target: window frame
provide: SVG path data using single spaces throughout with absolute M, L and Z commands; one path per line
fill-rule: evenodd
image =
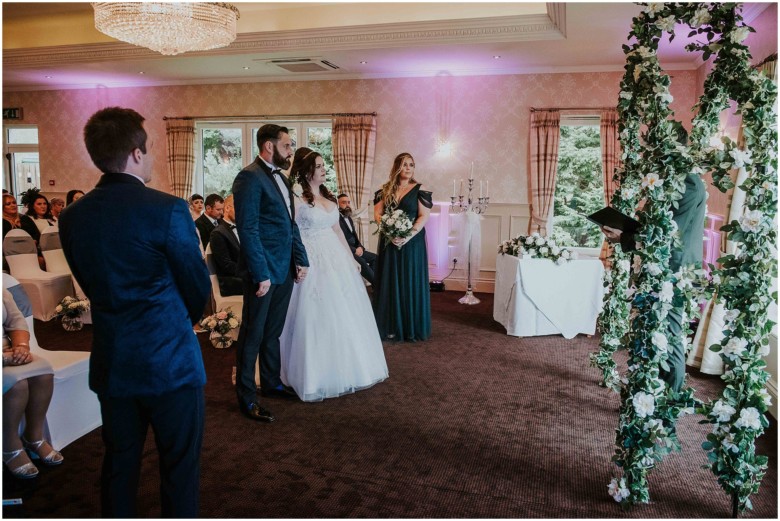
M 23 153 L 37 153 L 39 160 L 38 184 L 41 185 L 40 154 L 40 127 L 36 124 L 4 124 L 2 137 L 3 143 L 3 185 L 18 201 L 19 197 L 19 189 L 15 178 L 16 174 L 15 169 L 7 158 L 8 154 Z M 9 131 L 17 129 L 36 129 L 38 132 L 38 143 L 12 144 L 9 143 Z

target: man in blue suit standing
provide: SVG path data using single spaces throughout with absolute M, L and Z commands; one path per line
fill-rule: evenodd
M 198 517 L 200 461 L 204 422 L 204 388 L 206 377 L 199 344 L 191 326 L 200 318 L 210 291 L 209 273 L 201 256 L 194 225 L 186 201 L 144 186 L 151 180 L 151 165 L 143 117 L 133 110 L 113 107 L 97 111 L 83 129 L 85 144 L 92 161 L 104 173 L 93 190 L 62 212 L 59 226 L 63 249 L 74 276 L 91 302 L 93 325 L 93 342 L 89 377 L 91 389 L 99 396 L 103 423 L 102 434 L 105 450 L 101 481 L 102 517 L 137 517 L 136 499 L 144 444 L 149 425 L 153 429 L 160 460 L 162 517 Z
M 244 415 L 256 421 L 272 422 L 276 419 L 271 412 L 259 406 L 256 394 L 255 367 L 259 357 L 260 363 L 261 396 L 275 398 L 297 398 L 295 392 L 280 381 L 280 336 L 283 330 L 294 281 L 303 283 L 308 267 L 308 261 L 295 219 L 293 195 L 281 170 L 289 168 L 293 151 L 288 129 L 277 125 L 267 124 L 258 129 L 257 140 L 259 155 L 254 161 L 239 172 L 232 187 L 236 216 L 236 224 L 241 246 L 239 261 L 239 268 L 244 284 L 242 320 L 237 341 L 237 367 L 236 390 L 239 408 Z

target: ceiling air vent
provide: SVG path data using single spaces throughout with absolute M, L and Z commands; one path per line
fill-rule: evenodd
M 340 67 L 326 60 L 310 58 L 297 58 L 293 59 L 278 59 L 266 60 L 266 63 L 273 65 L 294 73 L 305 73 L 320 72 L 338 70 Z

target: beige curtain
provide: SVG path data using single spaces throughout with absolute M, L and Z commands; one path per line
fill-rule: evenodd
M 167 148 L 166 149 L 169 181 L 174 195 L 186 199 L 192 194 L 195 162 L 194 152 L 195 134 L 194 122 L 190 119 L 168 119 L 166 124 Z
M 619 118 L 616 109 L 603 110 L 600 117 L 600 135 L 601 149 L 605 204 L 610 205 L 614 193 L 618 186 L 613 177 L 615 169 L 622 167 L 621 150 L 619 138 L 618 123 Z M 602 245 L 600 255 L 600 259 L 605 262 L 611 253 L 611 247 L 605 239 Z
M 529 175 L 531 211 L 531 217 L 529 225 L 529 233 L 537 232 L 546 237 L 548 224 L 553 202 L 558 161 L 560 132 L 560 113 L 557 109 L 547 111 L 535 111 L 531 113 L 530 138 L 530 149 L 529 153 L 530 163 Z
M 369 196 L 373 173 L 376 138 L 376 117 L 372 115 L 336 115 L 333 120 L 332 135 L 334 165 L 337 173 L 338 184 L 340 191 L 349 195 L 353 204 L 353 210 L 357 212 L 363 209 L 371 200 Z

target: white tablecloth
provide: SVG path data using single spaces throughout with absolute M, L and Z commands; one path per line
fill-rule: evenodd
M 579 259 L 559 266 L 546 259 L 522 259 L 509 255 L 498 254 L 496 262 L 494 305 L 494 319 L 505 327 L 509 336 L 531 336 L 561 334 L 569 340 L 579 334 L 595 334 L 596 321 L 602 307 L 603 289 L 602 281 L 604 269 L 600 259 Z

